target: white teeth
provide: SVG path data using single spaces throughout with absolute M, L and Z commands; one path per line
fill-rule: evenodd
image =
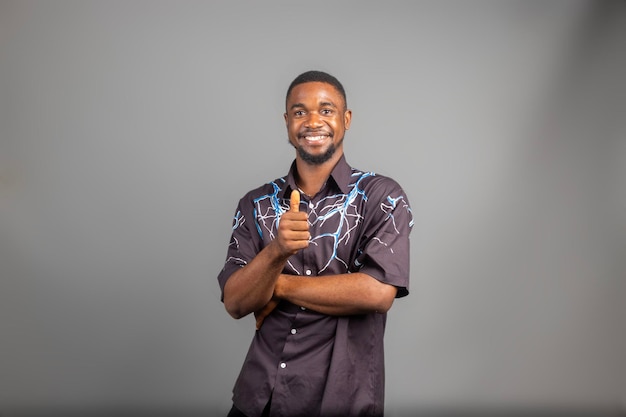
M 319 141 L 324 139 L 328 136 L 322 135 L 324 136 L 308 136 L 304 137 L 308 140 L 313 141 Z

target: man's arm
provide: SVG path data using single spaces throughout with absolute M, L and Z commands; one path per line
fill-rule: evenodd
M 262 308 L 269 302 L 274 292 L 274 286 L 288 258 L 299 250 L 307 247 L 310 239 L 307 214 L 298 210 L 300 199 L 299 193 L 295 191 L 291 194 L 290 210 L 282 215 L 278 229 L 277 237 L 254 257 L 247 265 L 236 271 L 229 277 L 224 287 L 224 304 L 227 311 L 231 316 L 238 319 Z
M 305 276 L 288 276 L 280 275 L 276 280 L 274 296 L 269 303 L 255 313 L 258 328 L 280 298 L 301 306 L 330 315 L 346 315 L 388 311 L 396 297 L 407 295 L 409 244 L 408 237 L 413 223 L 411 210 L 405 194 L 397 183 L 387 180 L 380 186 L 370 189 L 373 194 L 371 201 L 380 201 L 380 211 L 376 211 L 376 215 L 369 218 L 369 228 L 377 233 L 385 242 L 379 239 L 380 246 L 375 242 L 367 247 L 359 262 L 363 265 L 361 272 L 342 275 L 320 276 L 311 277 Z
M 384 283 L 364 273 L 356 273 L 311 277 L 305 277 L 282 274 L 279 275 L 274 287 L 274 295 L 268 303 L 261 309 L 255 311 L 257 331 L 261 326 L 264 320 L 277 305 L 280 299 L 284 299 L 294 304 L 328 315 L 345 315 L 362 314 L 375 312 L 384 313 L 390 309 L 397 294 L 397 287 Z
M 276 281 L 274 289 L 274 294 L 277 298 L 286 300 L 294 304 L 328 315 L 346 315 L 370 313 L 374 312 L 385 313 L 390 309 L 397 293 L 397 287 L 384 283 L 364 273 L 356 272 L 357 273 L 311 277 L 304 277 L 281 274 Z

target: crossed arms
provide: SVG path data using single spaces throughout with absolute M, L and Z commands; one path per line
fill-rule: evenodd
M 382 282 L 364 273 L 356 273 L 311 277 L 292 276 L 280 273 L 289 257 L 308 246 L 310 237 L 307 214 L 298 210 L 300 197 L 297 190 L 291 193 L 290 210 L 283 214 L 278 228 L 277 237 L 264 248 L 245 266 L 233 273 L 226 282 L 224 289 L 224 306 L 231 316 L 238 319 L 254 312 L 257 320 L 257 327 L 259 329 L 265 317 L 270 314 L 280 300 L 285 300 L 297 305 L 328 315 L 346 315 L 376 312 L 383 313 L 389 310 L 397 293 L 396 287 Z

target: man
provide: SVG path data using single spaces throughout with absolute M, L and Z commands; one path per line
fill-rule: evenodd
M 234 388 L 233 407 L 229 416 L 323 416 L 382 416 L 384 408 L 384 371 L 383 338 L 387 312 L 395 298 L 407 295 L 409 279 L 409 235 L 412 225 L 412 215 L 406 195 L 398 184 L 389 178 L 351 168 L 344 158 L 343 143 L 345 131 L 349 129 L 352 114 L 347 105 L 344 88 L 336 78 L 324 72 L 308 71 L 297 77 L 287 90 L 285 119 L 289 140 L 296 150 L 295 159 L 287 175 L 249 192 L 239 201 L 225 265 L 218 278 L 222 291 L 222 300 L 228 313 L 237 319 L 252 313 L 256 316 L 257 330 Z

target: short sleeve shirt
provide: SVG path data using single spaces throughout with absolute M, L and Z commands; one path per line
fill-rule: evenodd
M 233 391 L 233 403 L 249 417 L 259 417 L 271 396 L 271 416 L 302 416 L 382 416 L 384 407 L 384 363 L 383 340 L 387 313 L 375 313 L 345 316 L 329 316 L 282 301 L 266 319 L 260 330 L 256 331 Z M 398 288 L 397 297 L 407 296 L 409 284 L 409 236 L 413 223 L 412 212 L 406 195 L 400 186 L 391 178 L 351 168 L 342 156 L 321 191 L 312 198 L 301 195 L 300 210 L 308 213 L 311 237 L 309 246 L 289 258 L 282 273 L 309 277 L 360 272 Z M 251 261 L 276 235 L 281 216 L 289 208 L 291 191 L 295 188 L 295 161 L 288 174 L 247 193 L 239 202 L 234 218 L 232 234 L 224 267 L 217 278 L 223 293 L 226 282 L 231 274 Z

